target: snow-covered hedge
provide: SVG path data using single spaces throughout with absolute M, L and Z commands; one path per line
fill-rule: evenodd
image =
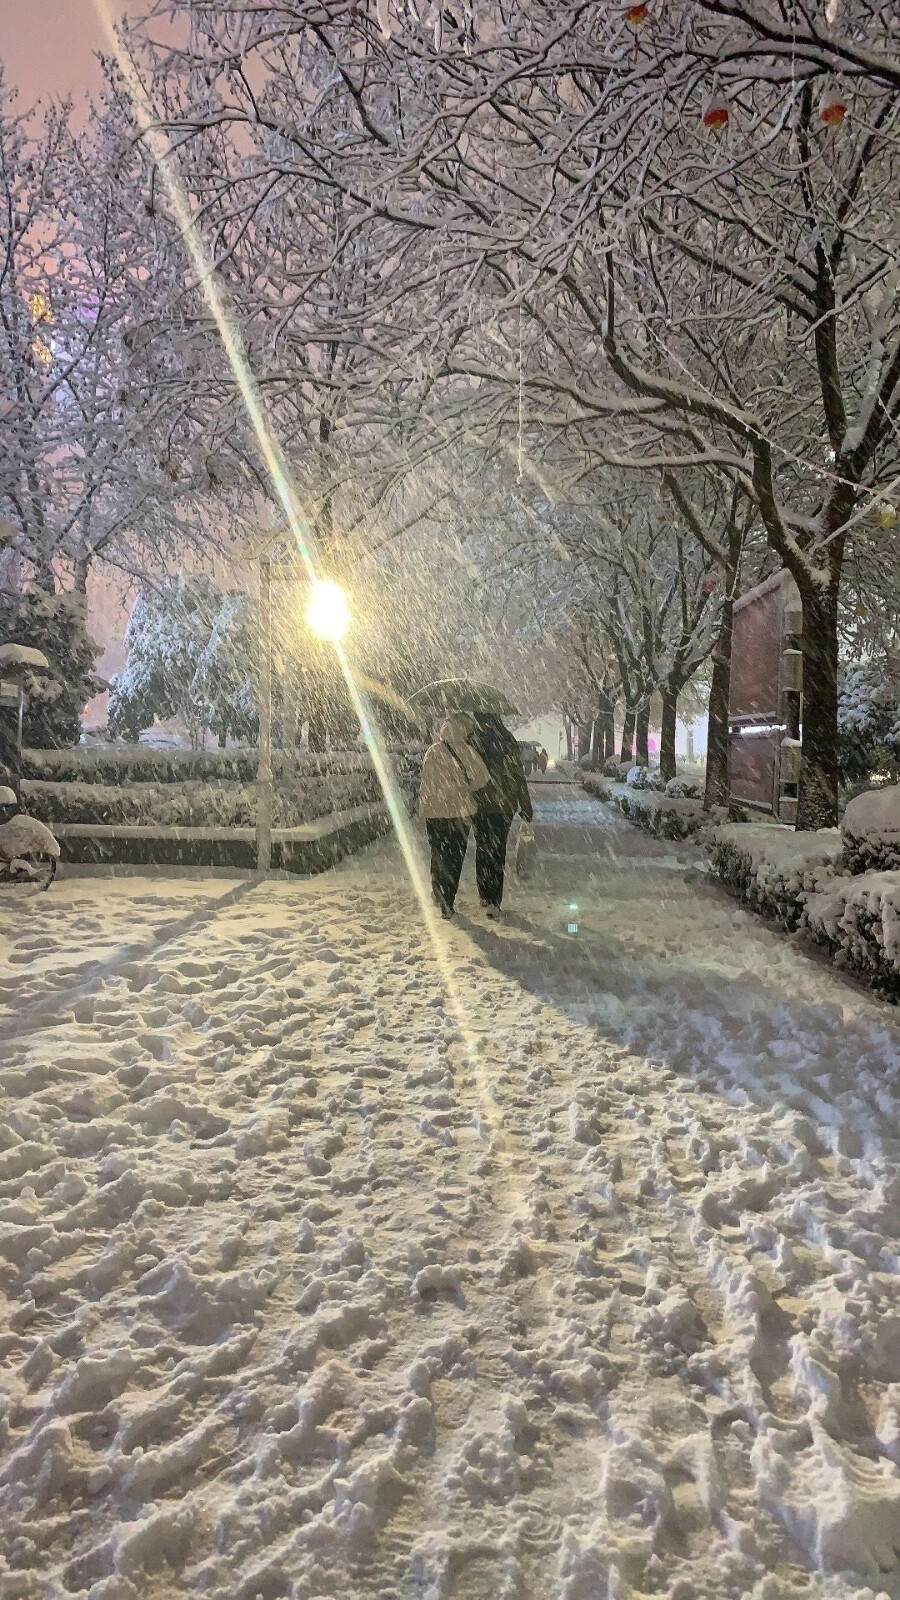
M 57 782 L 27 780 L 22 784 L 23 800 L 28 812 L 51 825 L 58 822 L 139 825 L 194 828 L 254 826 L 256 817 L 256 783 L 235 781 L 223 775 L 215 782 L 181 781 L 104 783 L 90 780 L 93 771 L 88 764 L 82 770 L 83 781 Z M 380 785 L 369 756 L 355 752 L 342 756 L 304 758 L 276 774 L 273 796 L 273 822 L 276 827 L 289 827 L 381 799 Z M 405 752 L 394 757 L 402 791 L 410 803 L 418 781 L 419 759 L 415 752 Z
M 614 791 L 611 783 L 600 776 L 587 776 L 582 779 L 582 787 L 588 795 L 605 803 L 611 802 L 614 797 Z
M 652 783 L 652 775 L 648 767 L 641 765 L 635 765 L 629 768 L 626 779 L 627 786 L 632 789 L 643 790 L 650 788 Z
M 875 869 L 891 871 L 900 867 L 900 786 L 892 785 L 863 793 L 848 802 L 842 824 L 845 858 L 851 872 L 862 873 Z
M 113 786 L 87 783 L 47 784 L 28 782 L 23 784 L 23 801 L 29 813 L 47 822 L 61 821 L 112 824 L 150 824 L 191 827 L 252 826 L 256 822 L 256 786 L 230 783 L 212 784 L 136 784 Z M 291 826 L 377 799 L 381 791 L 372 768 L 355 774 L 322 778 L 304 777 L 296 787 L 278 785 L 273 792 L 273 825 Z
M 122 745 L 98 749 L 83 745 L 59 750 L 26 750 L 23 754 L 22 777 L 47 782 L 84 782 L 97 784 L 215 782 L 253 783 L 256 779 L 258 752 L 251 748 L 235 751 L 203 751 L 163 750 L 148 746 Z M 372 765 L 367 751 L 349 751 L 318 755 L 273 752 L 273 768 L 276 779 L 281 776 L 292 782 L 296 775 L 342 774 L 365 771 Z M 414 747 L 396 753 L 400 762 L 416 758 Z
M 677 776 L 668 780 L 665 786 L 665 794 L 672 798 L 695 799 L 700 798 L 700 788 L 689 779 Z
M 615 791 L 613 799 L 621 813 L 638 826 L 658 837 L 674 840 L 687 838 L 697 832 L 706 820 L 700 801 L 671 796 L 649 789 L 635 791 L 627 789 Z
M 699 801 L 660 793 L 648 788 L 632 789 L 628 785 L 616 784 L 592 775 L 581 780 L 585 792 L 602 801 L 614 804 L 629 821 L 658 837 L 675 840 L 685 838 L 697 832 L 707 819 Z
M 809 896 L 805 907 L 804 924 L 819 942 L 831 949 L 837 963 L 853 968 L 873 987 L 895 998 L 900 998 L 900 871 L 883 871 L 835 880 L 821 892 Z
M 711 866 L 721 880 L 751 908 L 776 919 L 789 929 L 800 927 L 808 896 L 822 889 L 844 870 L 841 834 L 836 828 L 812 833 L 797 833 L 788 826 L 772 823 L 755 824 L 725 824 L 710 830 Z

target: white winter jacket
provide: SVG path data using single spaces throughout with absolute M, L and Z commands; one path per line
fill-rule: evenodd
M 475 809 L 474 793 L 489 781 L 490 774 L 480 755 L 466 742 L 470 724 L 463 717 L 449 717 L 442 726 L 437 740 L 426 752 L 423 763 L 419 797 L 419 813 L 425 820 L 432 820 L 472 816 Z

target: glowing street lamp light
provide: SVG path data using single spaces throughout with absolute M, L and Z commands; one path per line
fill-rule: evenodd
M 351 617 L 348 595 L 334 579 L 318 579 L 313 584 L 306 607 L 305 620 L 310 629 L 320 638 L 336 643 L 342 639 L 350 625 Z
M 260 557 L 258 618 L 259 622 L 259 751 L 256 788 L 256 825 L 257 869 L 261 874 L 271 867 L 273 796 L 272 754 L 272 560 L 267 553 Z M 318 637 L 337 645 L 352 622 L 348 598 L 340 585 L 331 579 L 316 579 L 309 590 L 305 614 L 306 624 Z

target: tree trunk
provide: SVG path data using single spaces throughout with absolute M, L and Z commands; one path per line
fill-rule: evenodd
M 704 806 L 707 810 L 728 804 L 729 715 L 731 666 L 733 633 L 733 597 L 729 589 L 723 604 L 719 630 L 714 651 L 708 710 L 708 728 Z
M 802 737 L 801 765 L 796 830 L 805 831 L 835 827 L 838 821 L 838 779 L 837 686 L 838 652 L 837 617 L 838 582 L 836 576 L 825 591 L 808 584 L 800 586 L 803 609 L 802 650 L 803 654 Z
M 565 724 L 566 750 L 566 758 L 570 763 L 573 759 L 572 722 L 566 717 Z
M 603 761 L 615 758 L 615 739 L 614 712 L 611 707 L 604 710 L 601 717 L 602 734 L 601 749 Z
M 218 748 L 224 751 L 227 747 L 227 721 L 224 717 L 219 725 L 218 736 Z
M 580 723 L 578 726 L 578 756 L 579 760 L 590 754 L 591 746 L 591 735 L 592 723 Z
M 604 757 L 602 714 L 598 711 L 591 726 L 591 737 L 590 754 L 592 761 L 602 765 Z
M 633 711 L 626 709 L 624 716 L 620 754 L 620 763 L 631 766 L 634 761 L 634 743 L 636 716 Z
M 638 709 L 635 722 L 635 757 L 638 765 L 649 766 L 649 729 L 650 709 L 649 702 Z
M 704 807 L 708 810 L 715 806 L 727 806 L 729 791 L 729 743 L 730 683 L 732 662 L 734 601 L 740 569 L 743 535 L 733 515 L 728 528 L 728 552 L 724 575 L 725 589 L 718 634 L 712 657 L 713 664 L 708 711 L 708 727 Z
M 660 752 L 660 777 L 666 783 L 676 776 L 676 726 L 678 691 L 667 685 L 662 689 L 662 714 Z

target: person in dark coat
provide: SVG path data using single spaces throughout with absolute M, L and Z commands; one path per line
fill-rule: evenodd
M 418 804 L 419 815 L 425 820 L 431 853 L 432 896 L 445 918 L 452 918 L 478 789 L 489 782 L 489 770 L 471 743 L 472 718 L 453 714 L 443 723 L 436 739 L 426 752 L 423 763 Z
M 498 917 L 502 903 L 507 843 L 512 820 L 517 810 L 526 822 L 534 820 L 532 804 L 518 744 L 499 716 L 480 713 L 474 717 L 474 729 L 469 741 L 481 757 L 490 775 L 489 782 L 475 794 L 474 828 L 476 844 L 476 876 L 480 900 L 489 917 Z

